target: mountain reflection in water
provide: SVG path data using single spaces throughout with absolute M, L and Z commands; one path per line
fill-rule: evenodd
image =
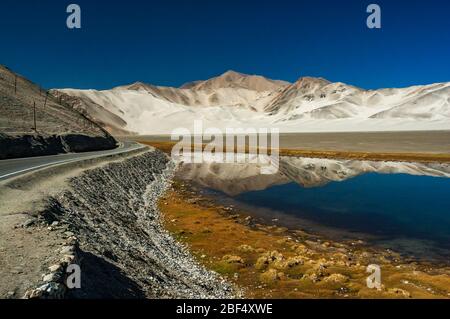
M 179 178 L 192 181 L 205 188 L 214 191 L 216 199 L 222 204 L 239 207 L 253 215 L 271 220 L 276 218 L 282 226 L 305 229 L 341 239 L 360 238 L 416 256 L 450 256 L 450 202 L 448 198 L 450 191 L 450 165 L 434 163 L 377 162 L 367 161 L 281 157 L 279 173 L 264 176 L 256 164 L 225 164 L 219 163 L 181 164 L 178 173 Z

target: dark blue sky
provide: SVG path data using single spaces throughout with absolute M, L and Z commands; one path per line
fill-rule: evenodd
M 44 0 L 38 1 L 0 0 L 0 62 L 46 87 L 107 88 L 136 81 L 175 86 L 189 81 L 208 78 L 230 69 L 245 73 L 258 74 L 273 78 L 294 81 L 302 76 L 318 76 L 367 88 L 396 87 L 437 82 L 450 81 L 450 0 L 409 1 L 351 0 L 295 0 L 226 0 L 152 0 L 105 1 L 97 0 Z M 70 30 L 66 28 L 66 5 L 77 2 L 82 7 L 82 30 Z M 366 27 L 366 8 L 369 3 L 379 3 L 382 8 L 382 30 L 371 30 Z

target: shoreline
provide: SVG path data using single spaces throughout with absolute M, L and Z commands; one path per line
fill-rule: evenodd
M 361 241 L 343 242 L 335 241 L 299 230 L 294 230 L 268 224 L 252 217 L 244 211 L 237 210 L 233 207 L 220 207 L 212 199 L 205 195 L 190 182 L 175 180 L 172 187 L 161 199 L 159 205 L 165 227 L 179 241 L 186 245 L 200 263 L 224 276 L 245 291 L 247 298 L 450 298 L 450 267 L 436 265 L 432 263 L 411 261 L 392 251 L 371 246 Z M 365 281 L 367 277 L 366 268 L 370 264 L 378 264 L 382 267 L 383 289 L 379 291 L 367 288 Z
M 317 150 L 307 150 L 287 148 L 280 148 L 279 155 L 281 156 L 314 158 L 333 159 L 346 159 L 366 161 L 383 161 L 406 162 L 429 163 L 450 163 L 450 153 L 406 153 L 384 152 L 372 152 L 350 151 L 339 151 Z M 177 144 L 174 142 L 155 142 L 136 139 L 136 141 L 142 144 L 154 147 L 170 155 L 172 148 Z M 257 150 L 250 150 L 247 148 L 245 153 L 257 153 Z M 202 144 L 202 150 L 206 147 L 207 144 Z

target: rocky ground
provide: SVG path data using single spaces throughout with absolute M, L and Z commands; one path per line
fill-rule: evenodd
M 58 298 L 62 297 L 77 298 L 230 298 L 240 293 L 217 274 L 207 270 L 195 262 L 185 247 L 175 241 L 162 226 L 157 201 L 169 185 L 174 168 L 166 155 L 158 151 L 150 151 L 89 169 L 71 177 L 60 191 L 52 194 L 46 199 L 44 208 L 33 212 L 31 204 L 27 211 L 11 210 L 11 214 L 3 213 L 1 217 L 5 222 L 1 228 L 0 245 L 0 269 L 1 273 L 0 296 L 8 298 Z M 67 266 L 74 263 L 81 267 L 81 289 L 68 290 L 65 284 Z M 17 182 L 5 187 L 10 191 L 25 190 L 23 184 Z M 13 218 L 20 215 L 21 219 Z
M 19 158 L 39 156 L 54 155 L 66 153 L 87 152 L 113 149 L 117 147 L 117 141 L 111 136 L 88 136 L 84 134 L 41 135 L 36 134 L 12 136 L 0 133 L 0 160 L 5 159 Z

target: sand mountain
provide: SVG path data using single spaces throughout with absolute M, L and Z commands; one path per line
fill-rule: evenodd
M 191 128 L 195 120 L 203 120 L 205 126 L 221 128 L 232 127 L 276 127 L 285 132 L 324 131 L 362 131 L 450 129 L 450 83 L 442 83 L 398 89 L 367 90 L 339 82 L 333 83 L 322 78 L 304 77 L 291 84 L 254 75 L 247 75 L 232 71 L 228 71 L 221 75 L 208 80 L 188 83 L 178 88 L 155 86 L 139 82 L 103 91 L 64 89 L 58 91 L 105 110 L 120 118 L 126 124 L 123 129 L 144 134 L 169 134 L 175 128 L 182 127 Z M 107 122 L 99 118 L 100 122 Z
M 450 120 L 450 83 L 443 83 L 399 89 L 366 90 L 342 83 L 332 83 L 324 79 L 310 78 L 302 78 L 284 90 L 263 110 L 272 114 L 282 113 L 288 116 L 284 120 L 288 121 L 300 119 L 346 119 L 350 118 L 379 119 L 443 119 Z
M 189 89 L 197 91 L 201 91 L 216 90 L 225 88 L 244 89 L 260 92 L 270 91 L 274 91 L 282 87 L 288 86 L 290 83 L 283 81 L 275 80 L 271 80 L 261 76 L 253 75 L 248 75 L 229 70 L 220 76 L 204 81 L 197 81 L 185 84 L 180 88 L 185 89 Z
M 122 135 L 132 135 L 136 133 L 125 129 L 127 123 L 120 116 L 113 113 L 108 110 L 104 107 L 93 102 L 88 99 L 84 99 L 69 95 L 57 90 L 50 90 L 50 93 L 59 100 L 66 104 L 71 106 L 75 110 L 82 114 L 94 122 L 101 126 L 109 132 L 113 134 Z
M 256 101 L 262 97 L 266 96 L 275 91 L 279 91 L 290 84 L 287 82 L 267 79 L 261 76 L 243 74 L 232 71 L 229 71 L 217 77 L 204 81 L 198 81 L 184 84 L 179 88 L 156 86 L 139 82 L 116 88 L 116 90 L 129 90 L 149 94 L 156 98 L 162 99 L 168 102 L 189 106 L 218 106 L 222 105 L 231 106 L 237 106 L 253 108 Z

